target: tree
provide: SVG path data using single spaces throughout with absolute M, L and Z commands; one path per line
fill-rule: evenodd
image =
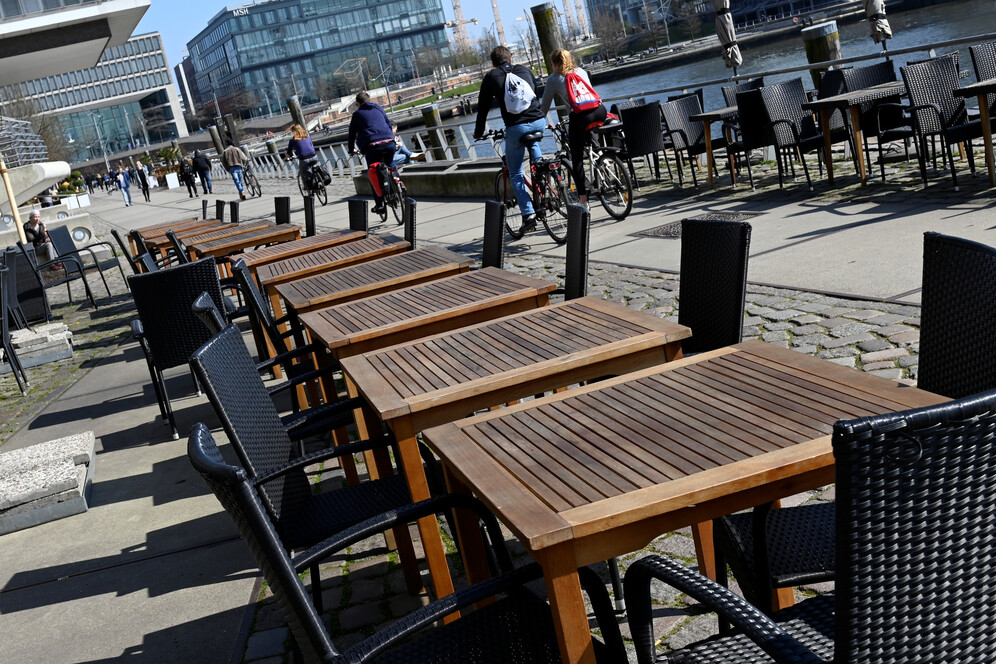
M 687 33 L 687 37 L 693 39 L 698 37 L 702 26 L 702 20 L 697 11 L 696 5 L 693 0 L 681 0 L 677 5 L 676 13 L 683 21 Z
M 626 38 L 623 26 L 617 14 L 609 12 L 598 12 L 592 20 L 592 30 L 596 37 L 602 43 L 602 51 L 606 59 L 618 57 Z

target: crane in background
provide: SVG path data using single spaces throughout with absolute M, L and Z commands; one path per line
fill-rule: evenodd
M 464 20 L 460 0 L 452 0 L 452 4 L 454 12 L 454 20 L 446 22 L 443 27 L 454 29 L 454 40 L 457 51 L 461 52 L 470 50 L 470 42 L 465 25 L 469 23 L 477 24 L 477 19 Z

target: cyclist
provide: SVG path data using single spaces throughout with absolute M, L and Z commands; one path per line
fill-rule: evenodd
M 506 129 L 506 156 L 510 177 L 522 215 L 522 232 L 527 232 L 536 226 L 536 217 L 531 197 L 522 168 L 525 149 L 520 140 L 523 135 L 532 132 L 543 131 L 545 124 L 539 101 L 535 93 L 535 80 L 530 70 L 525 66 L 512 64 L 510 50 L 504 46 L 498 46 L 489 54 L 494 67 L 483 79 L 479 95 L 479 107 L 474 136 L 478 140 L 484 135 L 487 116 L 497 100 Z M 537 161 L 543 155 L 537 142 L 530 146 L 532 158 Z
M 541 106 L 544 117 L 549 110 L 555 94 L 572 108 L 569 118 L 568 135 L 573 178 L 576 186 L 580 203 L 585 206 L 587 202 L 587 184 L 583 165 L 584 151 L 591 137 L 590 131 L 604 123 L 607 117 L 607 110 L 597 94 L 591 86 L 588 74 L 576 64 L 570 52 L 564 49 L 557 49 L 550 55 L 554 74 L 548 77 Z
M 394 132 L 391 127 L 391 122 L 382 107 L 370 101 L 370 96 L 365 90 L 356 95 L 357 108 L 352 115 L 348 133 L 348 153 L 355 154 L 354 144 L 362 152 L 370 170 L 369 174 L 375 195 L 375 205 L 372 212 L 379 215 L 385 213 L 383 189 L 379 181 L 375 182 L 377 176 L 373 166 L 379 163 L 389 167 L 394 160 L 396 146 Z

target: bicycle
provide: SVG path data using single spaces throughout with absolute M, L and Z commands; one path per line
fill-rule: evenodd
M 404 222 L 403 211 L 404 200 L 407 195 L 407 189 L 400 177 L 399 170 L 392 165 L 384 164 L 388 171 L 387 188 L 383 186 L 383 180 L 376 171 L 381 162 L 377 162 L 369 166 L 368 175 L 372 184 L 375 177 L 381 184 L 383 199 L 383 211 L 379 213 L 382 222 L 387 222 L 387 211 L 389 207 L 397 224 L 401 226 Z
M 571 177 L 569 162 L 559 156 L 543 157 L 534 161 L 528 148 L 542 139 L 542 131 L 536 131 L 524 135 L 521 140 L 529 155 L 530 175 L 526 177 L 526 184 L 531 194 L 536 215 L 543 223 L 549 236 L 558 244 L 564 244 L 567 239 L 567 206 L 578 202 Z M 503 203 L 506 209 L 505 224 L 506 230 L 513 239 L 520 240 L 528 229 L 524 226 L 512 184 L 504 151 L 499 149 L 498 144 L 504 141 L 506 132 L 503 128 L 486 132 L 479 140 L 491 138 L 497 151 L 501 156 L 503 166 L 495 181 L 496 200 Z
M 251 197 L 262 197 L 262 188 L 251 166 L 247 165 L 243 171 L 243 183 L 246 190 Z
M 596 144 L 594 140 L 588 140 L 585 150 L 585 157 L 587 168 L 588 195 L 597 197 L 608 214 L 615 219 L 620 220 L 624 219 L 632 211 L 633 186 L 626 168 L 622 161 L 615 154 L 620 148 Z M 567 127 L 569 120 L 565 119 L 556 126 L 550 125 L 554 132 L 562 152 L 570 155 Z M 599 125 L 588 130 L 604 133 L 611 131 L 611 125 Z
M 328 200 L 326 187 L 320 175 L 314 172 L 315 167 L 319 165 L 314 158 L 308 159 L 301 163 L 297 177 L 297 182 L 302 196 L 312 195 L 319 201 L 322 206 L 326 205 Z

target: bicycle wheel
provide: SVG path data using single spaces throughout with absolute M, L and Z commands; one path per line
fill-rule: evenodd
M 517 240 L 522 238 L 524 234 L 522 227 L 522 216 L 511 182 L 505 169 L 496 176 L 495 187 L 495 200 L 503 203 L 505 208 L 505 227 L 511 238 Z
M 550 237 L 558 244 L 564 244 L 567 239 L 567 203 L 570 199 L 569 173 L 563 172 L 558 174 L 555 170 L 547 170 L 544 174 L 542 182 L 545 213 L 543 217 L 543 223 Z
M 610 216 L 618 220 L 624 219 L 631 212 L 633 193 L 632 184 L 625 166 L 616 156 L 609 154 L 603 154 L 596 163 L 595 167 L 593 188 L 597 193 L 603 207 Z
M 313 193 L 322 206 L 326 206 L 328 199 L 326 186 L 322 183 L 318 183 Z
M 246 183 L 250 196 L 255 197 L 260 197 L 262 194 L 262 189 L 254 173 L 250 171 L 251 172 L 246 173 Z
M 397 224 L 401 226 L 404 222 L 403 207 L 404 196 L 396 175 L 390 179 L 390 194 L 385 200 L 385 204 L 390 207 L 393 215 Z
M 300 192 L 302 196 L 307 196 L 309 192 L 308 188 L 305 181 L 305 174 L 303 170 L 299 170 L 297 177 L 297 181 Z

